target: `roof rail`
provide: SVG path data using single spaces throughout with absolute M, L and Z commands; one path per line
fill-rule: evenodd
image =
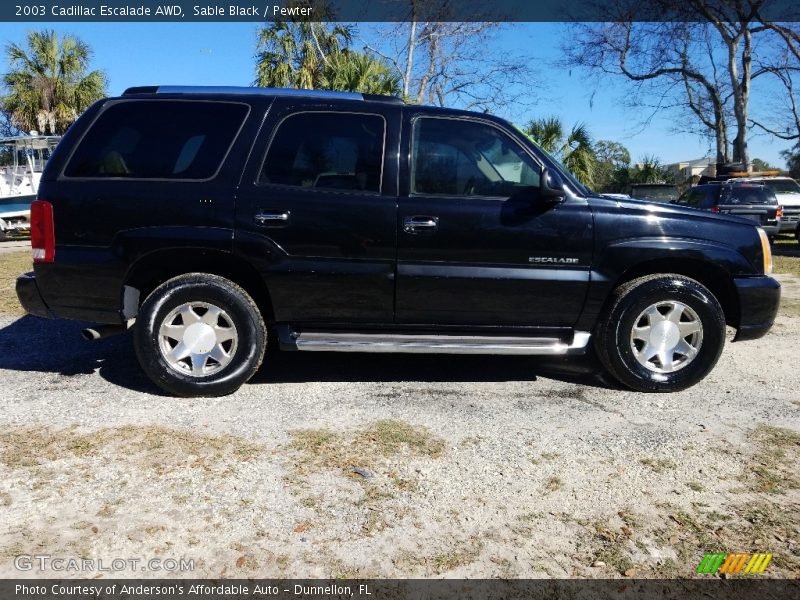
M 246 95 L 289 96 L 307 97 L 329 99 L 340 99 L 364 101 L 376 101 L 392 103 L 404 103 L 401 99 L 391 96 L 382 96 L 350 92 L 326 90 L 315 90 L 287 88 L 250 87 L 240 86 L 146 86 L 130 87 L 124 91 L 122 95 L 147 94 L 223 94 Z

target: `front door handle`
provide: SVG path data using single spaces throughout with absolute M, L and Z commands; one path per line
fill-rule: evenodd
M 410 217 L 406 217 L 403 222 L 403 228 L 405 232 L 411 234 L 435 231 L 438 227 L 438 217 L 428 216 L 414 216 Z
M 288 225 L 290 215 L 290 211 L 264 211 L 266 212 L 261 212 L 255 215 L 254 220 L 260 225 L 270 227 L 279 227 Z

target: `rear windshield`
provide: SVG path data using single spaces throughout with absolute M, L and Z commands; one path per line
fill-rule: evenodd
M 795 180 L 766 180 L 761 182 L 777 194 L 800 194 L 800 186 Z
M 661 200 L 668 201 L 678 197 L 678 191 L 676 187 L 666 186 L 633 186 L 631 189 L 631 195 L 633 198 L 650 200 Z
M 66 177 L 200 180 L 210 178 L 216 173 L 234 140 L 249 110 L 245 104 L 198 101 L 154 101 L 121 102 L 108 107 L 93 124 L 73 155 L 65 172 Z
M 724 189 L 720 200 L 720 204 L 742 205 L 767 204 L 777 204 L 777 200 L 774 192 L 770 189 L 764 186 L 758 185 L 739 185 Z

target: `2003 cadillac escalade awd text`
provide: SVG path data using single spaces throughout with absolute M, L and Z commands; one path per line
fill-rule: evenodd
M 16 292 L 27 311 L 33 315 L 84 320 L 107 325 L 86 330 L 91 337 L 132 327 L 137 358 L 152 380 L 173 395 L 214 397 L 235 391 L 260 368 L 271 327 L 282 350 L 580 355 L 593 346 L 607 370 L 623 384 L 640 391 L 677 391 L 698 382 L 714 367 L 724 345 L 726 323 L 737 329 L 737 341 L 761 337 L 774 323 L 781 286 L 771 276 L 770 246 L 764 231 L 743 219 L 661 204 L 606 198 L 592 193 L 537 146 L 502 119 L 482 114 L 404 104 L 396 99 L 350 93 L 248 88 L 132 87 L 123 96 L 97 102 L 69 130 L 47 165 L 32 211 L 33 272 L 19 277 Z

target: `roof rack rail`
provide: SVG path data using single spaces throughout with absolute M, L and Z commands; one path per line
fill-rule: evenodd
M 168 85 L 164 86 L 141 86 L 127 88 L 122 95 L 149 94 L 222 94 L 245 95 L 290 96 L 330 99 L 340 99 L 364 101 L 372 101 L 403 104 L 402 99 L 392 96 L 385 96 L 342 91 L 324 90 L 314 90 L 290 88 L 250 87 L 242 86 L 181 86 Z

